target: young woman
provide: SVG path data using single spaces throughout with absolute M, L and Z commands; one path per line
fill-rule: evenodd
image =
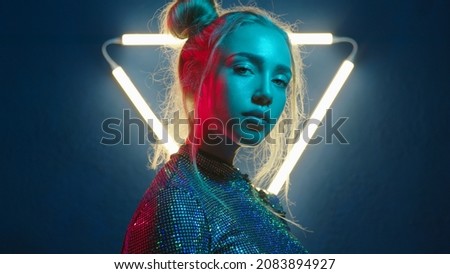
M 266 187 L 289 148 L 289 144 L 302 118 L 302 67 L 297 48 L 291 45 L 287 34 L 289 29 L 264 11 L 251 7 L 241 7 L 230 10 L 221 10 L 213 0 L 181 0 L 168 4 L 163 21 L 169 32 L 178 37 L 188 39 L 175 60 L 174 86 L 170 89 L 164 115 L 168 116 L 182 106 L 189 124 L 186 140 L 177 153 L 171 155 L 146 192 L 131 221 L 126 234 L 122 252 L 127 253 L 306 253 L 302 244 L 290 233 L 283 209 L 277 197 L 258 189 Z M 234 167 L 238 154 L 253 159 L 255 173 L 251 180 Z M 153 161 L 155 167 L 165 157 L 161 149 L 156 146 Z

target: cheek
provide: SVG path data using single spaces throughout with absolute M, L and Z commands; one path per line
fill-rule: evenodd
M 228 105 L 229 113 L 235 115 L 239 116 L 243 109 L 249 110 L 249 108 L 252 108 L 252 101 L 253 91 L 256 89 L 252 83 L 250 79 L 242 78 L 230 77 L 224 86 L 223 90 L 224 92 L 224 99 L 223 103 Z
M 284 93 L 282 94 L 278 94 L 274 101 L 273 105 L 272 106 L 272 111 L 277 120 L 278 120 L 286 105 L 286 99 L 287 101 L 286 94 Z
M 227 97 L 223 102 L 224 105 L 226 105 L 227 113 L 228 115 L 233 117 L 237 115 L 239 115 L 240 112 L 242 112 L 242 106 L 244 103 L 244 99 L 240 96 L 236 95 L 238 94 L 227 93 Z
M 242 92 L 246 90 L 242 87 L 238 81 L 234 81 L 234 79 L 224 76 L 219 78 L 218 78 L 214 89 L 216 105 L 215 111 L 219 112 L 223 115 L 229 118 L 233 117 L 237 115 L 242 111 L 242 107 L 245 102 L 245 96 L 244 92 Z
M 211 90 L 211 92 L 212 96 L 211 96 L 213 112 L 219 114 L 217 115 L 222 115 L 228 112 L 227 109 L 227 101 L 228 101 L 226 89 L 225 81 L 226 80 L 221 77 L 217 77 L 216 81 Z

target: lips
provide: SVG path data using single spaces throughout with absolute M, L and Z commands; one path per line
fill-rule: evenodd
M 244 116 L 246 116 L 245 120 L 254 121 L 258 122 L 260 124 L 266 123 L 269 124 L 270 122 L 269 115 L 265 115 L 265 113 L 261 111 L 255 110 L 254 111 L 246 112 L 243 113 Z
M 245 117 L 242 123 L 246 126 L 245 127 L 251 130 L 258 131 L 263 131 L 265 128 L 269 123 L 269 119 L 265 116 L 263 112 L 259 111 L 253 111 L 249 112 L 242 113 Z

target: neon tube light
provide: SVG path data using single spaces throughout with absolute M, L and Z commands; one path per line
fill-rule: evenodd
M 146 102 L 125 72 L 122 67 L 118 66 L 112 72 L 113 76 L 114 76 L 133 104 L 149 126 L 150 126 L 155 134 L 159 140 L 168 140 L 164 144 L 165 148 L 172 154 L 178 151 L 179 146 L 167 132 L 157 117 L 150 108 Z
M 292 33 L 290 34 L 289 35 L 290 39 L 293 44 L 304 45 L 329 45 L 333 43 L 333 35 L 330 33 Z
M 186 41 L 177 38 L 171 35 L 165 34 L 123 34 L 121 40 L 122 44 L 126 46 L 147 46 L 168 45 L 181 45 Z
M 299 160 L 305 149 L 308 143 L 314 135 L 319 126 L 317 121 L 322 121 L 325 116 L 326 112 L 330 107 L 336 97 L 350 74 L 354 66 L 352 62 L 345 60 L 342 64 L 338 71 L 313 112 L 305 126 L 306 132 L 305 130 L 300 133 L 300 137 L 286 157 L 283 163 L 268 189 L 269 192 L 277 194 L 281 189 L 288 178 L 294 167 Z M 305 136 L 304 132 L 309 134 Z

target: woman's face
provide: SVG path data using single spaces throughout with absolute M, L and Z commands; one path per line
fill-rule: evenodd
M 292 76 L 291 65 L 291 55 L 289 47 L 283 35 L 275 29 L 257 24 L 248 24 L 240 27 L 226 37 L 219 46 L 210 73 L 206 79 L 202 94 L 206 94 L 200 102 L 202 118 L 209 118 L 208 125 L 210 134 L 218 133 L 225 134 L 227 141 L 232 141 L 240 145 L 255 145 L 261 142 L 272 129 L 283 111 L 286 101 L 286 90 Z

